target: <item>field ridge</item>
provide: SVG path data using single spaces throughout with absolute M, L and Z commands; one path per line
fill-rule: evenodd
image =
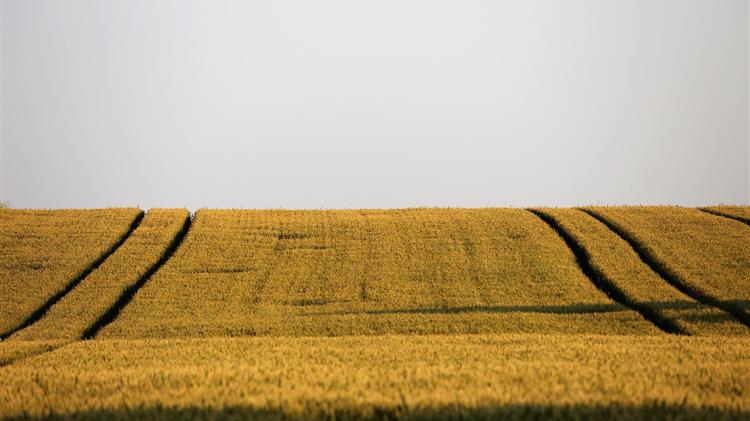
M 43 317 L 50 308 L 72 290 L 90 274 L 96 269 L 121 246 L 122 246 L 140 224 L 146 214 L 141 210 L 133 220 L 126 232 L 103 253 L 88 266 L 84 269 L 59 291 L 51 296 L 22 322 L 9 330 L 0 334 L 0 340 L 4 340 L 16 332 L 21 330 L 31 325 Z
M 628 231 L 595 210 L 586 208 L 578 208 L 597 219 L 613 231 L 629 244 L 649 267 L 666 281 L 683 293 L 696 300 L 702 303 L 716 307 L 730 314 L 737 320 L 750 328 L 750 315 L 747 314 L 744 309 L 729 301 L 719 299 L 701 290 L 690 285 L 664 264 Z
M 666 333 L 684 335 L 689 335 L 689 333 L 669 318 L 665 317 L 660 312 L 649 306 L 632 299 L 612 280 L 604 273 L 591 263 L 591 257 L 586 248 L 577 242 L 573 235 L 566 231 L 554 216 L 539 209 L 528 209 L 556 231 L 573 252 L 581 269 L 591 282 L 613 300 L 637 312 L 650 322 Z
M 171 258 L 182 243 L 189 231 L 192 223 L 192 215 L 188 215 L 185 220 L 181 229 L 175 236 L 158 261 L 145 272 L 137 282 L 126 288 L 114 304 L 105 312 L 100 317 L 97 321 L 84 331 L 80 339 L 93 339 L 103 327 L 115 320 L 125 306 L 127 306 L 141 287 Z

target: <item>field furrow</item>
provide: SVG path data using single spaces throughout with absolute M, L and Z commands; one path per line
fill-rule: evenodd
M 584 249 L 592 266 L 605 277 L 634 305 L 652 313 L 659 321 L 677 327 L 681 333 L 704 335 L 724 334 L 735 335 L 750 335 L 750 329 L 733 318 L 729 313 L 709 305 L 699 302 L 684 294 L 664 280 L 643 261 L 629 244 L 600 221 L 582 211 L 574 209 L 541 209 L 543 213 L 554 219 L 559 226 L 573 238 L 578 245 Z
M 701 210 L 717 215 L 737 220 L 746 224 L 750 226 L 750 206 L 716 206 L 703 208 Z
M 74 287 L 119 246 L 139 223 L 142 213 L 139 209 L 59 210 L 30 210 L 0 209 L 0 253 L 2 257 L 0 264 L 0 338 L 5 338 L 14 332 L 35 322 L 58 300 Z
M 589 248 L 583 246 L 579 238 L 572 233 L 565 225 L 560 223 L 560 219 L 548 209 L 534 209 L 530 210 L 551 226 L 566 242 L 577 257 L 579 264 L 590 280 L 603 292 L 613 300 L 641 314 L 647 320 L 666 333 L 675 334 L 687 334 L 686 330 L 676 324 L 673 320 L 663 317 L 662 313 L 646 305 L 625 292 L 616 282 L 595 263 Z
M 475 335 L 419 336 L 412 335 L 321 338 L 229 338 L 153 340 L 101 340 L 80 342 L 0 368 L 0 412 L 4 417 L 35 418 L 47 416 L 82 419 L 144 418 L 331 419 L 446 419 L 501 419 L 544 419 L 552 417 L 611 419 L 702 419 L 720 417 L 740 419 L 750 417 L 750 343 L 747 338 L 715 337 L 551 335 Z
M 171 260 L 142 287 L 117 319 L 102 330 L 99 337 L 116 338 L 270 335 L 334 335 L 408 333 L 502 333 L 513 332 L 620 333 L 624 334 L 659 333 L 658 329 L 635 312 L 610 300 L 589 281 L 577 264 L 575 256 L 552 228 L 528 211 L 508 209 L 411 209 L 403 210 L 299 211 L 244 211 L 198 210 L 190 232 Z
M 741 222 L 717 216 L 695 209 L 671 207 L 597 207 L 584 209 L 626 240 L 649 266 L 662 277 L 685 294 L 701 302 L 724 310 L 746 325 L 750 326 L 750 238 L 745 225 Z
M 79 339 L 88 331 L 99 326 L 126 292 L 140 283 L 166 254 L 170 246 L 189 220 L 188 210 L 170 209 L 151 209 L 141 223 L 123 244 L 96 269 L 60 300 L 49 308 L 45 315 L 35 323 L 11 336 L 10 340 Z

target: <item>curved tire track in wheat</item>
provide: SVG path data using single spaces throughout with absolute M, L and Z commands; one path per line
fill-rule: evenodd
M 632 299 L 613 281 L 591 263 L 590 253 L 568 232 L 561 225 L 552 215 L 546 213 L 539 209 L 528 209 L 550 226 L 566 243 L 574 254 L 581 269 L 596 287 L 603 292 L 610 298 L 620 304 L 637 312 L 650 322 L 666 333 L 684 335 L 689 334 L 671 319 L 665 317 L 659 312 L 649 306 Z
M 629 244 L 649 267 L 666 281 L 683 293 L 696 300 L 704 304 L 716 307 L 730 314 L 737 320 L 750 328 L 750 316 L 741 308 L 721 300 L 694 287 L 672 271 L 654 255 L 630 233 L 606 217 L 591 209 L 583 208 L 578 208 L 600 221 L 618 235 Z
M 696 208 L 699 210 L 712 215 L 720 217 L 729 219 L 743 223 L 750 226 L 750 219 L 744 217 L 707 208 Z
M 82 333 L 81 339 L 93 339 L 103 327 L 115 320 L 125 306 L 130 302 L 141 287 L 170 259 L 182 243 L 188 233 L 192 223 L 192 216 L 187 216 L 181 230 L 175 236 L 169 246 L 165 251 L 161 258 L 150 268 L 149 268 L 137 282 L 126 289 L 112 306 L 92 325 Z
M 31 325 L 43 317 L 50 308 L 72 290 L 88 276 L 92 272 L 96 269 L 123 244 L 139 226 L 145 215 L 142 210 L 134 219 L 126 232 L 100 256 L 74 278 L 62 289 L 47 299 L 43 304 L 21 323 L 15 327 L 1 334 L 0 339 L 4 340 L 16 332 L 21 330 Z

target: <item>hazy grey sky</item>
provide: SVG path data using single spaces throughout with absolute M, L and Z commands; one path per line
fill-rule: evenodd
M 617 204 L 627 203 L 672 204 L 747 203 L 750 199 L 748 64 L 748 1 L 742 0 L 390 1 L 207 1 L 2 0 L 2 199 L 17 207 L 93 207 L 121 205 L 199 207 L 288 207 L 299 208 Z

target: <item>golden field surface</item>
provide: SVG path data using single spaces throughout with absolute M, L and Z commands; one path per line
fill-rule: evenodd
M 25 358 L 50 351 L 71 342 L 67 340 L 52 340 L 30 341 L 5 340 L 0 343 L 0 367 L 4 366 Z
M 750 335 L 750 329 L 732 317 L 729 313 L 691 298 L 663 280 L 641 260 L 635 251 L 625 241 L 599 221 L 582 211 L 574 209 L 544 209 L 541 211 L 554 219 L 587 252 L 592 263 L 613 286 L 621 291 L 627 299 L 635 305 L 644 308 L 646 312 L 652 312 L 658 321 L 675 328 L 677 332 L 701 335 L 712 334 Z
M 547 418 L 551 416 L 641 419 L 646 416 L 704 419 L 708 417 L 740 418 L 750 416 L 750 356 L 748 339 L 709 337 L 699 338 L 536 334 L 512 335 L 358 336 L 328 338 L 290 337 L 145 340 L 102 340 L 77 342 L 48 353 L 31 357 L 0 369 L 0 412 L 9 418 L 34 418 L 52 415 L 64 418 L 200 418 L 223 417 L 272 419 L 423 418 Z
M 275 335 L 294 336 L 419 333 L 424 334 L 457 333 L 656 333 L 660 331 L 637 313 L 609 299 L 587 279 L 564 242 L 547 224 L 528 211 L 509 209 L 414 209 L 381 211 L 198 211 L 188 236 L 174 256 L 138 293 L 117 319 L 101 331 L 100 338 Z
M 750 419 L 750 323 L 745 317 L 750 299 L 750 227 L 737 219 L 748 207 L 721 207 L 701 209 L 669 207 L 589 207 L 577 209 L 425 209 L 293 211 L 289 210 L 198 210 L 194 216 L 177 209 L 121 209 L 54 211 L 0 209 L 0 321 L 6 333 L 0 341 L 0 419 L 551 419 Z
M 0 266 L 0 337 L 4 337 L 13 332 L 52 296 L 63 291 L 70 282 L 84 273 L 125 235 L 142 212 L 137 209 L 70 210 L 45 211 L 2 209 L 0 211 L 0 248 L 2 255 Z
M 189 218 L 188 210 L 157 209 L 149 212 L 125 242 L 116 251 L 69 293 L 51 307 L 40 320 L 30 326 L 15 333 L 12 337 L 25 340 L 46 339 L 79 339 L 109 309 L 128 288 L 136 284 L 152 266 L 156 264 Z
M 750 206 L 716 206 L 712 207 L 703 208 L 707 211 L 719 215 L 728 217 L 739 220 L 748 224 L 750 224 Z
M 610 207 L 606 208 L 590 208 L 589 211 L 611 224 L 612 228 L 630 239 L 646 258 L 652 261 L 653 266 L 663 272 L 662 276 L 681 288 L 687 293 L 709 304 L 726 310 L 746 324 L 750 322 L 750 229 L 741 222 L 693 209 L 672 207 Z

